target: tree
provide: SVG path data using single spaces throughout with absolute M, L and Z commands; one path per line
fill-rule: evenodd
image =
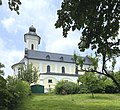
M 13 109 L 17 107 L 16 106 L 22 102 L 23 99 L 24 101 L 24 98 L 30 94 L 30 87 L 28 82 L 24 81 L 21 80 L 15 77 L 9 76 L 8 76 L 6 80 L 7 80 L 7 90 L 9 91 L 10 95 L 9 99 L 8 100 L 8 110 L 15 110 Z
M 102 67 L 101 71 L 94 69 L 93 68 L 89 69 L 89 72 L 94 72 L 99 74 L 104 75 L 112 79 L 119 89 L 120 91 L 120 84 L 116 79 L 111 73 L 111 71 L 113 71 L 115 64 L 115 59 L 120 56 L 120 50 L 119 45 L 120 40 L 118 37 L 118 32 L 120 24 L 119 22 L 120 20 L 120 1 L 118 0 L 65 0 L 62 2 L 61 9 L 57 11 L 58 19 L 55 24 L 56 28 L 58 28 L 62 27 L 63 29 L 63 36 L 67 38 L 68 30 L 69 32 L 71 28 L 73 30 L 71 31 L 80 30 L 82 31 L 82 35 L 80 38 L 80 42 L 78 45 L 79 49 L 83 52 L 87 49 L 91 49 L 95 51 L 93 51 L 100 60 L 101 58 L 102 63 Z M 107 65 L 108 62 L 112 62 L 111 69 L 112 70 L 108 70 Z
M 32 63 L 28 65 L 27 65 L 26 69 L 24 66 L 21 66 L 19 69 L 18 75 L 18 79 L 20 79 L 26 81 L 30 84 L 32 83 L 36 83 L 38 79 L 38 73 L 37 75 L 38 71 L 34 66 L 33 68 L 33 64 Z
M 0 63 L 0 109 L 2 110 L 6 110 L 7 109 L 10 96 L 10 94 L 7 87 L 7 81 L 3 78 L 4 72 L 2 68 L 6 67 L 3 65 L 5 64 Z
M 19 14 L 19 6 L 21 5 L 21 1 L 19 0 L 8 0 L 9 9 L 12 11 L 14 11 L 12 10 L 16 11 L 17 14 Z M 2 0 L 0 0 L 0 5 L 2 5 Z
M 92 93 L 92 98 L 94 98 L 94 93 L 97 92 L 101 92 L 101 91 L 103 88 L 102 84 L 102 80 L 100 80 L 100 78 L 96 75 L 94 74 L 96 73 L 89 72 L 85 72 L 85 74 L 84 75 L 80 75 L 78 79 L 79 81 L 79 82 L 83 83 L 79 86 L 83 87 L 83 89 L 87 90 L 83 92 L 90 91 L 88 92 Z

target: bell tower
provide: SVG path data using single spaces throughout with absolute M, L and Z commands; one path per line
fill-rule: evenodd
M 25 34 L 24 35 L 24 42 L 26 42 L 26 48 L 29 50 L 38 50 L 38 46 L 40 43 L 41 37 L 36 34 L 36 28 L 33 27 L 33 24 L 30 28 L 29 26 L 29 32 Z

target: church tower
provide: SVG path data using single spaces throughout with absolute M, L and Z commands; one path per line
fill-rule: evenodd
M 26 48 L 29 50 L 36 50 L 37 51 L 38 50 L 38 46 L 40 43 L 40 39 L 41 41 L 40 35 L 39 37 L 36 33 L 36 30 L 33 26 L 33 24 L 30 28 L 29 26 L 29 32 L 25 34 L 24 35 L 24 42 L 26 42 Z

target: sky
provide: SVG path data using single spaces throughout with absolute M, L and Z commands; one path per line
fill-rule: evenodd
M 57 19 L 57 10 L 60 9 L 62 1 L 63 0 L 21 0 L 22 4 L 19 11 L 21 15 L 17 15 L 17 13 L 13 11 L 10 11 L 9 7 L 8 9 L 8 5 L 7 1 L 9 0 L 2 0 L 3 2 L 2 6 L 0 6 L 0 62 L 2 62 L 5 66 L 4 73 L 5 71 L 5 76 L 9 75 L 13 75 L 13 71 L 11 68 L 12 65 L 19 62 L 24 56 L 25 45 L 24 38 L 24 34 L 28 32 L 29 31 L 29 27 L 32 25 L 36 28 L 37 32 L 37 34 L 41 37 L 41 41 L 39 46 L 39 50 L 42 51 L 52 52 L 59 53 L 68 54 L 72 55 L 74 52 L 75 50 L 79 55 L 84 56 L 88 55 L 92 52 L 89 50 L 84 52 L 84 53 L 79 51 L 78 46 L 78 44 L 80 40 L 81 33 L 80 31 L 70 32 L 69 33 L 67 38 L 64 38 L 62 34 L 62 29 L 56 29 L 54 25 Z M 117 67 L 117 69 L 119 64 L 120 66 L 120 62 L 118 60 Z

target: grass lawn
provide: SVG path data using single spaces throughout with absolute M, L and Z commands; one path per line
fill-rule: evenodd
M 19 108 L 16 109 L 19 110 L 120 110 L 120 94 L 95 94 L 95 98 L 91 98 L 91 94 L 83 94 L 67 95 L 39 95 L 35 94 L 37 95 L 33 95 L 25 99 Z

